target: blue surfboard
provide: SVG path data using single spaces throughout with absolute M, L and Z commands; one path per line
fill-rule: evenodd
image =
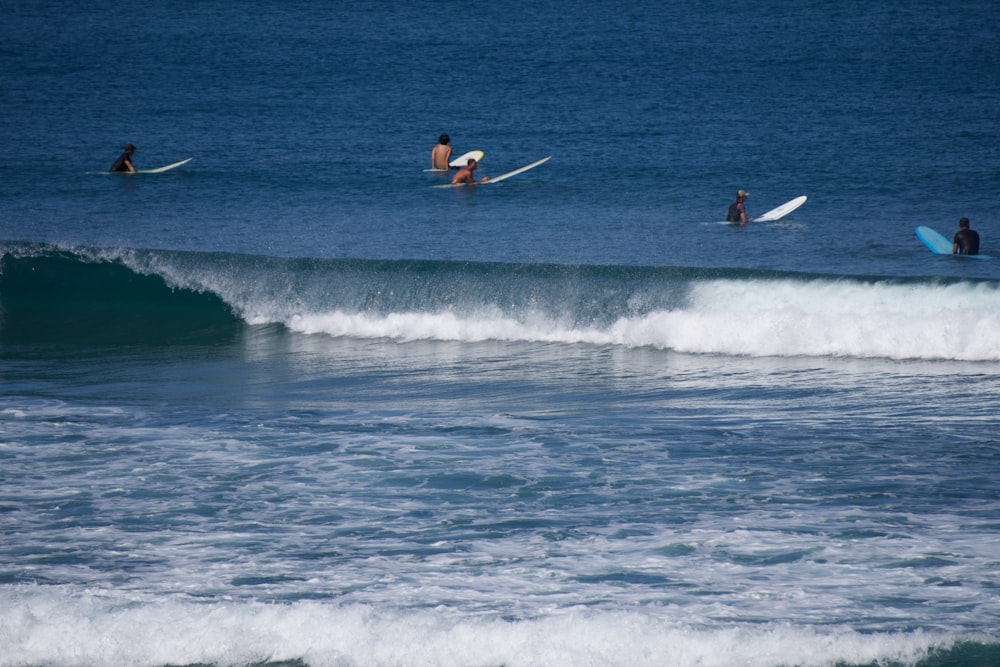
M 932 228 L 925 226 L 919 226 L 914 230 L 917 236 L 932 253 L 937 254 L 952 255 L 952 241 L 947 238 Z M 992 257 L 985 255 L 959 255 L 957 254 L 953 256 L 959 257 L 977 259 L 989 259 Z

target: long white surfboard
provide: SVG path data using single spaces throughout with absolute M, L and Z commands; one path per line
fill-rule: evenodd
M 771 210 L 752 220 L 754 222 L 766 222 L 779 220 L 800 207 L 807 201 L 807 196 L 803 195 L 795 198 Z
M 552 156 L 548 156 L 546 157 L 524 166 L 514 170 L 489 179 L 485 184 L 496 183 L 523 172 L 538 166 L 548 161 Z
M 548 161 L 552 156 L 546 157 L 519 168 L 495 177 L 490 177 L 486 182 L 477 182 L 476 185 L 488 185 L 500 182 L 506 179 L 538 166 Z M 459 187 L 469 185 L 466 183 L 461 183 L 457 184 L 445 184 L 432 186 L 437 188 L 452 187 Z
M 187 159 L 168 165 L 153 169 L 143 170 L 138 170 L 134 173 L 143 174 L 148 174 L 161 173 L 172 170 L 185 164 L 194 158 L 187 158 Z

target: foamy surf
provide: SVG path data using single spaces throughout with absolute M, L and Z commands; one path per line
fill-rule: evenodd
M 984 284 L 920 285 L 869 284 L 846 281 L 725 281 L 692 282 L 686 307 L 618 318 L 608 325 L 581 325 L 549 312 L 527 310 L 513 315 L 491 307 L 475 313 L 461 312 L 348 313 L 340 310 L 321 314 L 297 314 L 281 322 L 296 332 L 346 337 L 479 342 L 485 340 L 650 347 L 687 353 L 750 356 L 804 356 L 973 361 L 1000 361 L 1000 291 Z M 258 315 L 257 323 L 269 319 Z
M 568 610 L 544 618 L 515 621 L 492 616 L 470 617 L 441 608 L 409 611 L 304 601 L 287 604 L 235 602 L 198 603 L 172 599 L 137 599 L 100 591 L 79 592 L 29 586 L 0 590 L 0 636 L 5 637 L 0 667 L 47 664 L 56 667 L 99 664 L 154 666 L 176 664 L 233 665 L 302 664 L 311 667 L 341 667 L 345 665 L 547 665 L 553 667 L 577 667 L 585 664 L 630 667 L 673 665 L 679 667 L 770 667 L 781 663 L 809 666 L 888 664 L 915 665 L 934 653 L 951 649 L 957 643 L 984 639 L 929 632 L 861 633 L 843 627 L 821 628 L 772 623 L 750 626 L 701 627 L 665 619 L 670 610 L 603 612 Z

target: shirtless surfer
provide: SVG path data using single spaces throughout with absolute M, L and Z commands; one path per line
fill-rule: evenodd
M 475 185 L 477 182 L 474 177 L 473 173 L 477 166 L 477 161 L 471 157 L 467 162 L 467 166 L 463 167 L 456 173 L 451 182 L 452 185 L 460 185 L 462 184 Z M 478 183 L 484 183 L 489 181 L 488 177 L 484 177 L 478 181 Z
M 445 171 L 449 170 L 449 163 L 452 152 L 452 148 L 449 144 L 451 138 L 446 134 L 441 134 L 439 138 L 439 142 L 432 150 L 431 163 L 432 161 L 431 169 Z

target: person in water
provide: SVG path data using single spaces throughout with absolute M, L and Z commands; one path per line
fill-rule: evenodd
M 432 162 L 431 169 L 436 170 L 448 170 L 453 147 L 449 146 L 450 138 L 448 134 L 441 134 L 439 138 L 439 143 L 432 149 L 431 162 Z
M 749 193 L 743 190 L 738 190 L 737 194 L 736 201 L 730 204 L 726 218 L 727 222 L 740 222 L 741 226 L 747 224 L 748 220 L 745 203 Z
M 477 182 L 474 177 L 474 172 L 477 167 L 477 161 L 471 157 L 468 161 L 466 166 L 462 168 L 456 173 L 451 182 L 452 185 L 458 185 L 462 184 L 475 185 Z M 485 177 L 477 181 L 480 183 L 488 182 L 489 178 Z
M 959 232 L 956 233 L 953 239 L 953 254 L 972 255 L 979 255 L 980 238 L 977 232 L 971 229 L 968 218 L 962 217 L 959 222 Z
M 135 173 L 136 170 L 132 162 L 132 157 L 135 151 L 135 146 L 129 143 L 125 145 L 123 153 L 119 156 L 110 169 L 110 172 L 115 173 Z

